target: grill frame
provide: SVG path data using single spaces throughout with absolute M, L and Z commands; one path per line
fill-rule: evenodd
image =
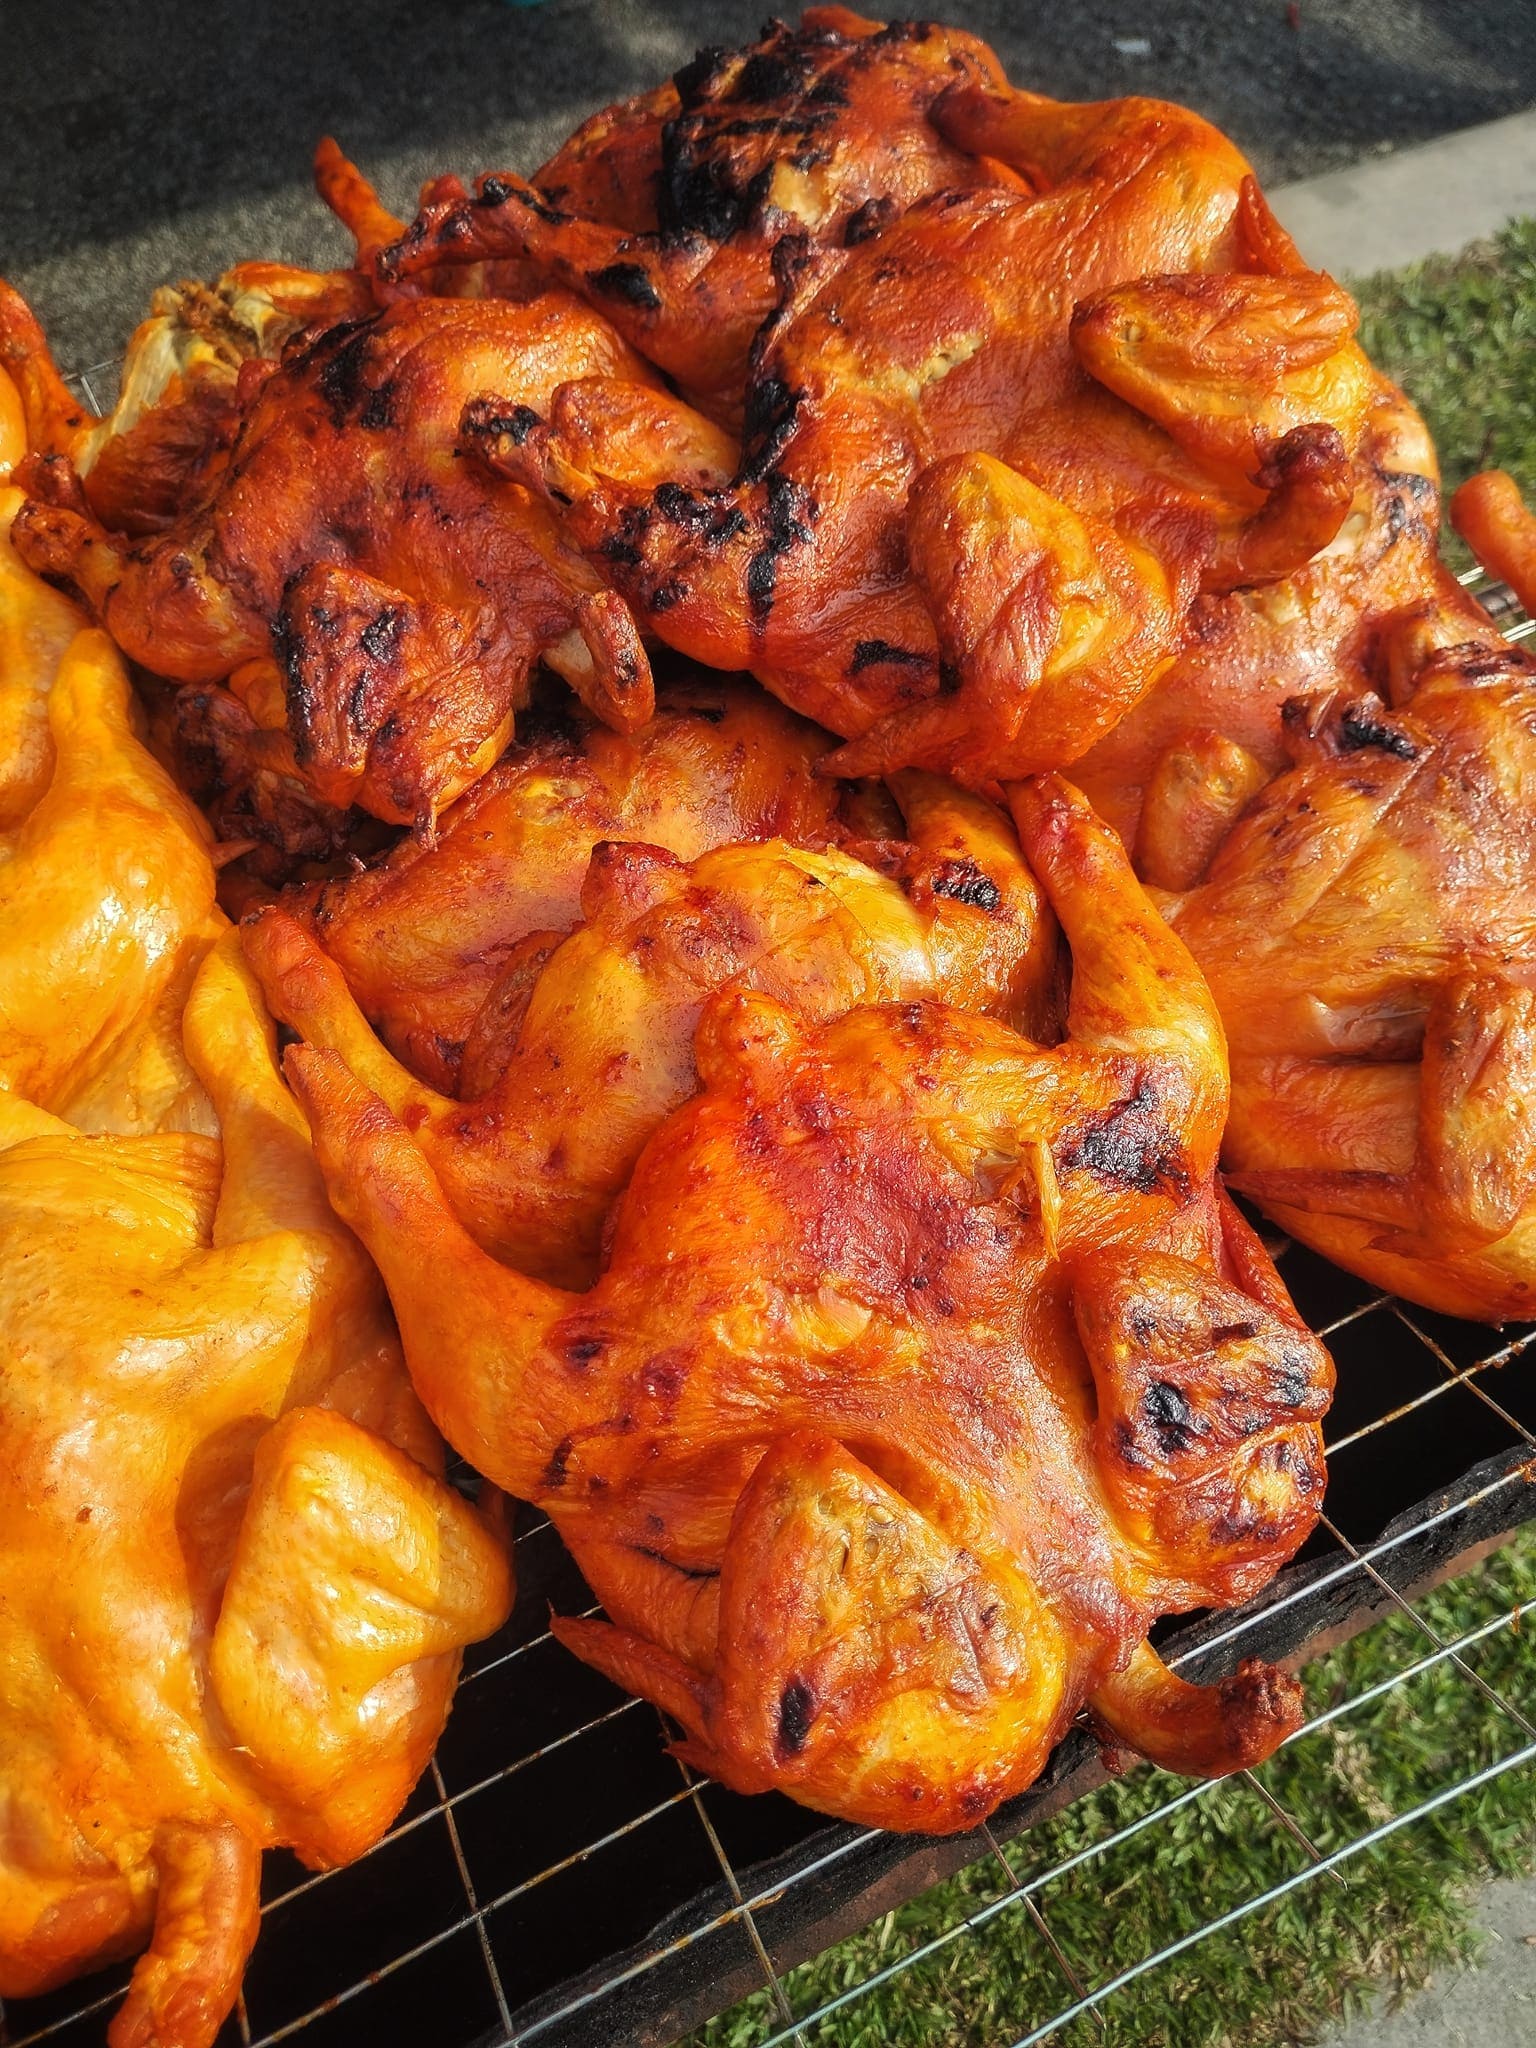
M 1490 1699 L 1514 1735 L 1508 1753 L 1323 1855 L 1252 1772 L 1242 1777 L 1304 1857 L 1299 1869 L 1098 1985 L 1089 1985 L 1054 1936 L 1039 1900 L 1056 1878 L 1210 1793 L 1193 1783 L 1145 1817 L 1021 1880 L 1004 1847 L 1108 1778 L 1097 1741 L 1084 1724 L 1070 1730 L 1036 1785 L 970 1834 L 940 1840 L 890 1835 L 821 1820 L 774 1795 L 750 1803 L 701 1780 L 662 1750 L 669 1728 L 653 1707 L 624 1696 L 553 1645 L 546 1614 L 597 1610 L 546 1518 L 525 1509 L 518 1525 L 519 1600 L 507 1628 L 471 1652 L 445 1739 L 399 1820 L 378 1846 L 344 1871 L 315 1876 L 283 1853 L 265 1859 L 262 1938 L 218 2048 L 270 2048 L 301 2036 L 304 2048 L 378 2048 L 430 2038 L 442 2048 L 645 2048 L 672 2040 L 751 1992 L 768 1989 L 773 2013 L 758 2048 L 815 2048 L 834 2013 L 1015 1907 L 1054 1956 L 1063 2000 L 1009 2048 L 1030 2048 L 1103 2007 L 1144 1973 L 1319 1878 L 1493 1777 L 1536 1762 L 1536 1718 L 1488 1685 L 1466 1653 L 1536 1608 L 1536 1600 L 1445 1644 L 1414 1607 L 1419 1596 L 1536 1517 L 1536 1324 L 1508 1338 L 1395 1302 L 1271 1234 L 1270 1242 L 1309 1322 L 1334 1349 L 1361 1353 L 1343 1365 L 1328 1454 L 1355 1470 L 1303 1554 L 1247 1607 L 1158 1632 L 1160 1651 L 1186 1678 L 1216 1680 L 1252 1654 L 1295 1666 L 1391 1614 L 1409 1615 L 1427 1642 L 1424 1655 L 1384 1684 L 1311 1718 L 1293 1742 L 1446 1661 Z M 1008 1880 L 995 1901 L 814 2011 L 796 2014 L 783 1979 L 790 1968 L 980 1857 L 996 1858 Z M 97 2048 L 128 1976 L 128 1964 L 0 2012 L 2 2048 Z M 1464 578 L 1514 641 L 1536 632 L 1505 589 L 1474 571 Z M 655 1877 L 675 1880 L 666 1908 L 636 1927 L 634 1888 Z M 100 365 L 72 380 L 96 408 L 117 368 Z M 517 1862 L 522 1818 L 538 1811 L 546 1845 Z M 598 1955 L 562 1971 L 560 1959 L 596 1933 Z M 1484 1453 L 1444 1471 L 1443 1439 Z M 533 1989 L 528 1957 L 543 1944 L 549 1976 Z M 569 1840 L 571 1808 L 593 1819 Z

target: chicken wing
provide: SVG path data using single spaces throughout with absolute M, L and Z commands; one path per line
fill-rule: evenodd
M 662 402 L 650 457 L 610 424 L 633 410 L 605 383 L 573 381 L 557 393 L 549 420 L 507 432 L 499 404 L 472 407 L 464 429 L 491 467 L 571 504 L 565 521 L 658 637 L 712 665 L 748 668 L 785 700 L 851 739 L 834 765 L 855 775 L 916 763 L 982 785 L 1076 758 L 1144 696 L 1173 655 L 1196 594 L 1272 582 L 1300 566 L 1336 537 L 1357 484 L 1356 459 L 1382 408 L 1402 404 L 1351 341 L 1356 311 L 1337 286 L 1303 269 L 1234 148 L 1194 114 L 1143 99 L 1079 107 L 957 83 L 931 109 L 931 120 L 958 146 L 1027 168 L 1033 192 L 982 189 L 929 196 L 835 256 L 802 235 L 778 243 L 779 302 L 752 354 L 741 459 L 730 482 L 702 455 L 705 421 Z
M 656 1133 L 619 1205 L 604 1275 L 577 1295 L 512 1272 L 474 1246 L 413 1137 L 331 1052 L 304 1046 L 287 1055 L 334 1202 L 375 1254 L 390 1286 L 417 1389 L 452 1441 L 496 1480 L 548 1508 L 610 1618 L 555 1623 L 567 1644 L 682 1723 L 684 1756 L 738 1790 L 778 1787 L 809 1805 L 867 1824 L 935 1830 L 971 1826 L 1030 1780 L 1085 1699 L 1114 1730 L 1182 1769 L 1226 1770 L 1265 1756 L 1300 1714 L 1295 1684 L 1250 1663 L 1218 1693 L 1186 1693 L 1143 1642 L 1157 1612 L 1246 1598 L 1312 1527 L 1324 1483 L 1319 1430 L 1332 1369 L 1213 1177 L 1227 1088 L 1220 1024 L 1189 956 L 1150 910 L 1117 843 L 1064 784 L 1016 792 L 1020 835 L 1074 949 L 1068 1040 L 1047 1051 L 995 1020 L 926 1000 L 859 1010 L 818 1024 L 759 991 L 723 991 L 703 1012 L 695 1049 L 703 1090 Z
M 605 322 L 563 292 L 522 301 L 418 299 L 309 337 L 260 383 L 229 456 L 196 503 L 161 534 L 131 547 L 102 527 L 63 465 L 33 475 L 44 491 L 16 517 L 15 545 L 34 568 L 74 584 L 126 653 L 157 674 L 188 682 L 215 682 L 276 655 L 292 764 L 323 804 L 357 804 L 394 823 L 425 821 L 488 766 L 508 741 L 536 659 L 563 675 L 596 715 L 625 730 L 644 722 L 652 707 L 648 664 L 626 610 L 526 494 L 457 459 L 454 442 L 465 401 L 489 388 L 507 394 L 514 426 L 522 405 L 545 406 L 557 382 L 574 372 L 654 383 L 654 377 Z
M 217 1110 L 222 1136 L 87 1137 L 13 1094 L 0 1093 L 0 1341 L 8 1366 L 0 1381 L 0 1793 L 8 1818 L 0 1848 L 0 1996 L 26 1997 L 150 1943 L 108 2036 L 116 2048 L 207 2048 L 231 2007 L 257 1926 L 260 1851 L 286 1843 L 316 1868 L 357 1856 L 384 1831 L 423 1767 L 449 1708 L 461 1646 L 498 1625 L 510 1600 L 506 1551 L 481 1516 L 442 1482 L 440 1443 L 410 1390 L 377 1274 L 327 1204 L 302 1122 L 276 1071 L 271 1028 L 230 933 L 201 968 L 186 1015 L 186 1052 Z
M 284 910 L 262 913 L 245 927 L 246 947 L 277 1017 L 312 1042 L 337 1049 L 413 1130 L 463 1225 L 484 1248 L 537 1275 L 581 1285 L 594 1273 L 608 1211 L 657 1125 L 697 1086 L 692 1049 L 701 1012 L 714 992 L 732 987 L 762 991 L 813 1021 L 873 1002 L 934 996 L 1013 1020 L 1039 1021 L 1054 989 L 1054 931 L 1006 821 L 982 800 L 917 774 L 899 784 L 912 845 L 868 850 L 890 874 L 833 847 L 816 853 L 776 839 L 713 847 L 688 864 L 655 846 L 601 842 L 593 851 L 580 904 L 585 923 L 561 944 L 548 933 L 533 957 L 511 963 L 512 1006 L 492 991 L 499 1057 L 483 1065 L 492 1085 L 475 1101 L 455 1101 L 419 1084 L 375 1039 L 340 971 Z
M 445 262 L 514 254 L 527 256 L 609 318 L 633 346 L 670 375 L 693 404 L 722 425 L 740 427 L 747 363 L 757 329 L 775 303 L 774 250 L 784 234 L 801 233 L 829 249 L 853 246 L 925 193 L 1022 183 L 1001 165 L 952 144 L 927 117 L 937 96 L 956 83 L 1004 84 L 999 61 L 978 38 L 928 22 L 880 25 L 839 6 L 808 9 L 797 27 L 770 21 L 758 43 L 734 50 L 706 48 L 666 87 L 592 117 L 530 181 L 502 172 L 480 178 L 475 196 L 449 194 L 424 209 L 379 265 L 386 282 L 409 280 L 425 269 L 441 277 Z

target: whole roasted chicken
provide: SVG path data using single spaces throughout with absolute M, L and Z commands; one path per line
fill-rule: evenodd
M 620 1202 L 605 1271 L 585 1294 L 519 1275 L 475 1246 L 410 1132 L 331 1052 L 304 1046 L 287 1055 L 333 1199 L 382 1265 L 419 1392 L 452 1441 L 494 1480 L 547 1507 L 603 1603 L 607 1622 L 556 1622 L 563 1640 L 682 1723 L 685 1756 L 739 1790 L 776 1786 L 818 1808 L 871 1824 L 935 1830 L 973 1825 L 1031 1778 L 1085 1699 L 1116 1736 L 1177 1769 L 1220 1772 L 1265 1756 L 1300 1713 L 1295 1684 L 1252 1662 L 1219 1688 L 1195 1689 L 1167 1674 L 1144 1639 L 1158 1612 L 1239 1599 L 1259 1588 L 1313 1525 L 1323 1481 L 1319 1427 L 1332 1369 L 1213 1176 L 1227 1093 L 1221 1028 L 1193 963 L 1150 909 L 1115 839 L 1062 784 L 1017 793 L 1021 838 L 1074 950 L 1068 1038 L 1049 1050 L 993 1019 L 927 1000 L 877 1006 L 818 1023 L 753 990 L 726 991 L 704 1009 L 695 1049 L 702 1090 L 657 1131 Z
M 192 683 L 230 679 L 258 728 L 276 729 L 311 794 L 334 807 L 355 803 L 394 823 L 426 822 L 491 764 L 508 741 L 536 660 L 561 673 L 596 715 L 625 730 L 644 722 L 653 707 L 648 663 L 626 610 L 528 494 L 457 458 L 454 441 L 465 402 L 490 388 L 507 394 L 511 407 L 546 405 L 557 383 L 575 372 L 655 385 L 655 376 L 601 318 L 565 292 L 544 291 L 516 300 L 420 298 L 307 335 L 262 379 L 224 464 L 212 467 L 201 493 L 163 532 L 132 545 L 102 525 L 62 461 L 27 471 L 39 492 L 15 520 L 15 545 L 33 567 L 76 588 L 125 652 L 157 674 Z
M 87 1136 L 12 1093 L 0 1092 L 0 1576 L 0 1996 L 25 1997 L 149 1944 L 109 2036 L 114 2048 L 208 2048 L 232 2004 L 257 1926 L 261 1850 L 286 1843 L 316 1868 L 353 1858 L 383 1833 L 424 1766 L 449 1708 L 461 1646 L 497 1626 L 509 1604 L 509 1571 L 501 1540 L 443 1479 L 439 1441 L 410 1389 L 377 1274 L 326 1203 L 302 1121 L 275 1068 L 271 1026 L 230 933 L 200 969 L 185 1016 L 186 1054 L 216 1110 L 222 1135 Z
M 954 145 L 1026 169 L 1032 189 L 940 191 L 876 227 L 850 251 L 786 236 L 776 254 L 782 295 L 754 350 L 739 457 L 709 421 L 679 403 L 588 378 L 559 387 L 547 420 L 511 419 L 498 399 L 470 408 L 464 431 L 491 469 L 541 490 L 651 631 L 701 661 L 752 671 L 780 697 L 853 741 L 835 759 L 838 772 L 867 775 L 914 763 L 984 785 L 1077 757 L 1145 695 L 1177 650 L 1190 606 L 1200 593 L 1267 584 L 1298 568 L 1338 535 L 1366 461 L 1402 402 L 1352 343 L 1353 304 L 1327 279 L 1306 271 L 1231 144 L 1191 113 L 1143 99 L 1078 106 L 960 83 L 932 105 L 929 118 Z M 547 225 L 545 259 L 564 229 Z

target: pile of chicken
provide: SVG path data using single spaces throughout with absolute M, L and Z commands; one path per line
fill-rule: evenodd
M 35 1988 L 157 1927 L 115 2040 L 204 2043 L 234 1993 L 260 1843 L 352 1854 L 388 1819 L 442 1718 L 456 1644 L 497 1619 L 507 1582 L 483 1522 L 438 1483 L 360 1238 L 387 1286 L 415 1396 L 472 1466 L 558 1523 L 606 1617 L 555 1624 L 574 1651 L 665 1709 L 701 1769 L 880 1826 L 965 1828 L 1029 1783 L 1074 1715 L 1173 1769 L 1219 1773 L 1263 1758 L 1298 1721 L 1296 1684 L 1255 1662 L 1210 1689 L 1181 1683 L 1146 1642 L 1159 1615 L 1249 1598 L 1316 1522 L 1331 1371 L 1216 1170 L 1297 1236 L 1413 1300 L 1493 1320 L 1524 1312 L 1536 1279 L 1536 671 L 1439 564 L 1436 463 L 1422 423 L 1355 346 L 1352 302 L 1297 255 L 1234 147 L 1191 112 L 1143 99 L 1068 106 L 1013 89 L 975 38 L 821 7 L 586 123 L 534 178 L 437 179 L 399 222 L 329 143 L 316 174 L 358 244 L 352 267 L 322 276 L 258 263 L 158 298 L 104 419 L 73 399 L 22 301 L 0 287 L 0 352 L 26 438 L 5 575 L 35 609 L 0 678 L 0 956 L 3 1135 L 0 1325 L 22 1392 L 0 1396 L 0 1465 L 23 1585 L 75 1574 L 83 1616 L 24 1599 L 0 1614 L 5 1799 L 31 1817 L 0 1838 L 0 1991 Z M 1488 566 L 1536 598 L 1536 527 L 1497 475 L 1468 484 L 1453 510 Z M 81 599 L 139 672 L 146 739 L 212 821 L 221 901 L 244 929 L 218 938 L 208 833 L 127 725 L 127 685 L 103 636 L 76 641 L 47 691 L 75 618 L 36 575 Z M 315 1604 L 315 1574 L 352 1571 L 369 1644 Z M 256 988 L 295 1038 L 279 1084 Z M 82 1415 L 122 1449 L 80 1452 Z

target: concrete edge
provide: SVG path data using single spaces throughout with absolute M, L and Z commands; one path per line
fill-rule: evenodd
M 1512 218 L 1536 215 L 1536 108 L 1271 191 L 1268 196 L 1275 212 L 1309 262 L 1332 274 L 1361 276 L 1411 263 L 1434 254 L 1453 254 L 1472 242 L 1493 235 Z

